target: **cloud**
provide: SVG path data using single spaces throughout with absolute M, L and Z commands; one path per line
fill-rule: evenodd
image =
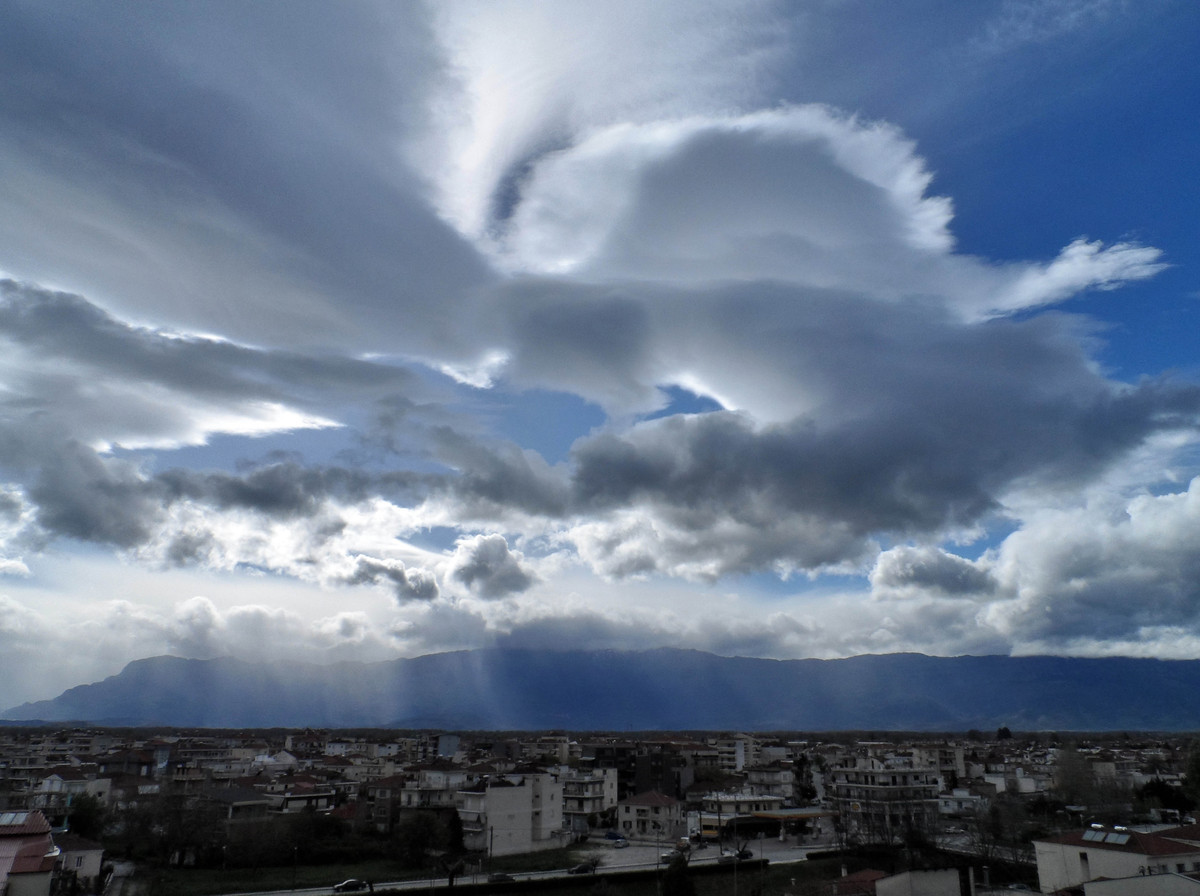
M 933 547 L 900 546 L 881 553 L 870 575 L 870 582 L 875 593 L 902 596 L 909 594 L 937 594 L 953 597 L 987 598 L 996 591 L 997 584 L 987 570 L 979 565 L 949 552 Z
M 539 161 L 525 184 L 506 242 L 510 263 L 522 270 L 604 277 L 700 282 L 725 279 L 792 280 L 825 287 L 867 282 L 882 290 L 884 268 L 915 268 L 925 252 L 943 252 L 951 248 L 949 201 L 924 195 L 932 176 L 897 129 L 881 124 L 865 124 L 811 104 L 729 118 L 701 118 L 612 127 Z M 850 259 L 869 260 L 872 253 L 879 255 L 870 269 L 851 270 Z
M 448 76 L 433 93 L 432 106 L 441 113 L 424 139 L 416 142 L 412 150 L 418 168 L 435 171 L 436 201 L 443 216 L 464 233 L 482 241 L 505 224 L 514 195 L 537 160 L 591 129 L 629 121 L 656 120 L 686 114 L 714 114 L 759 103 L 791 39 L 791 22 L 771 4 L 704 0 L 647 4 L 620 0 L 601 9 L 573 2 L 438 3 L 432 27 L 447 57 Z
M 1161 250 L 1130 243 L 1119 243 L 1105 248 L 1100 242 L 1077 239 L 1063 249 L 1057 258 L 1047 266 L 1029 268 L 997 299 L 990 310 L 999 312 L 1034 307 L 1040 304 L 1052 304 L 1074 296 L 1087 289 L 1111 290 L 1129 282 L 1154 276 L 1167 266 L 1159 261 L 1162 255 Z
M 1122 501 L 1116 496 L 1058 510 L 1047 509 L 1031 515 L 1023 527 L 1002 542 L 990 566 L 1007 599 L 988 608 L 987 618 L 1010 638 L 1060 651 L 1081 643 L 1094 646 L 1109 640 L 1121 642 L 1158 641 L 1165 630 L 1194 634 L 1200 626 L 1200 539 L 1200 480 L 1193 479 L 1186 490 L 1156 494 L 1135 494 Z M 1174 651 L 1164 646 L 1164 655 Z
M 499 534 L 468 536 L 457 541 L 450 565 L 450 576 L 465 585 L 472 592 L 487 598 L 499 598 L 526 591 L 537 579 L 535 573 L 523 561 L 523 556 L 518 552 L 511 551 L 505 538 Z
M 1006 0 L 995 15 L 985 23 L 983 34 L 973 42 L 974 46 L 987 54 L 1002 54 L 1028 44 L 1044 44 L 1104 22 L 1127 8 L 1124 0 L 1028 0 Z
M 823 44 L 851 15 L 769 2 L 352 4 L 332 15 L 326 6 L 220 3 L 218 15 L 184 5 L 68 11 L 9 6 L 0 27 L 0 570 L 15 595 L 34 594 L 68 557 L 108 552 L 172 589 L 97 609 L 59 634 L 53 612 L 15 608 L 10 643 L 23 636 L 78 654 L 92 642 L 107 668 L 127 652 L 379 654 L 488 644 L 683 645 L 768 656 L 895 650 L 1092 649 L 1154 638 L 1182 647 L 1195 629 L 1190 490 L 1200 391 L 1191 380 L 1119 380 L 1101 366 L 1102 336 L 1075 296 L 1137 283 L 1187 259 L 1131 241 L 1064 232 L 1032 259 L 966 255 L 955 242 L 954 204 L 934 164 L 949 157 L 937 134 L 954 125 L 889 110 L 884 94 L 943 110 L 962 60 L 1080 34 L 1115 17 L 1115 4 L 1003 2 L 933 22 L 896 11 Z M 214 580 L 286 583 L 282 597 L 191 599 Z M 955 162 L 949 185 L 970 187 L 969 160 Z M 974 232 L 986 226 L 986 209 L 972 208 Z M 964 35 L 991 35 L 963 54 Z
M 402 603 L 410 600 L 425 601 L 433 600 L 439 596 L 439 589 L 436 579 L 429 571 L 422 569 L 410 569 L 400 562 L 358 556 L 355 561 L 354 573 L 343 580 L 346 584 L 353 585 L 387 583 L 393 588 L 397 599 Z
M 82 10 L 70 17 L 32 6 L 7 10 L 0 77 L 14 88 L 0 97 L 0 159 L 23 172 L 0 192 L 0 235 L 8 250 L 5 267 L 22 277 L 94 291 L 112 311 L 193 332 L 211 332 L 260 345 L 322 345 L 395 351 L 400 333 L 410 352 L 450 351 L 453 334 L 439 324 L 447 303 L 469 305 L 471 290 L 490 279 L 480 255 L 429 209 L 419 177 L 398 162 L 397 143 L 421 122 L 422 96 L 437 68 L 422 6 L 385 10 L 362 5 L 333 16 L 313 5 L 300 14 L 269 6 L 249 10 L 229 3 L 217 17 L 180 7 L 162 15 L 128 10 Z M 276 313 L 282 298 L 289 314 Z

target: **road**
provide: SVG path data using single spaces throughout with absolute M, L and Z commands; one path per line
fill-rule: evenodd
M 591 840 L 580 852 L 580 860 L 599 859 L 598 873 L 612 873 L 663 868 L 667 863 L 661 856 L 670 851 L 670 844 L 657 844 L 653 842 L 632 842 L 627 848 L 616 849 L 609 840 Z M 754 858 L 766 858 L 772 863 L 803 862 L 809 851 L 829 848 L 829 844 L 815 844 L 802 847 L 780 842 L 773 837 L 762 840 L 749 840 L 745 846 L 754 853 Z M 401 881 L 373 882 L 376 891 L 393 889 L 398 890 L 420 891 L 448 885 L 445 877 Z M 249 892 L 232 896 L 331 896 L 332 883 L 322 887 Z M 713 844 L 706 848 L 692 850 L 690 860 L 694 864 L 715 864 L 722 851 Z M 547 871 L 518 873 L 513 875 L 516 881 L 567 876 L 567 868 Z M 455 878 L 458 884 L 485 883 L 487 874 L 464 874 Z

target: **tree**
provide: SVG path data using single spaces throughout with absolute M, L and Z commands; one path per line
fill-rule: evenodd
M 1056 752 L 1054 768 L 1054 782 L 1053 791 L 1056 797 L 1068 805 L 1087 805 L 1095 796 L 1095 783 L 1090 763 L 1073 746 L 1064 746 Z
M 680 853 L 672 858 L 663 874 L 662 881 L 662 896 L 695 896 L 696 892 L 694 883 L 688 871 L 688 856 L 684 853 Z
M 107 808 L 100 798 L 92 794 L 82 794 L 72 802 L 69 821 L 70 829 L 79 836 L 89 840 L 98 841 L 102 837 L 107 817 Z
M 1183 787 L 1187 795 L 1196 803 L 1200 803 L 1200 742 L 1193 741 L 1189 748 L 1188 754 L 1185 762 Z

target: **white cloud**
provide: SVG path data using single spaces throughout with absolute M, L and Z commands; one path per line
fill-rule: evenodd
M 979 50 L 988 54 L 1002 54 L 1026 45 L 1047 43 L 1104 22 L 1118 12 L 1128 9 L 1127 0 L 1005 0 L 994 17 L 985 23 L 982 34 L 972 43 Z
M 431 101 L 438 114 L 432 132 L 412 149 L 418 170 L 433 171 L 439 209 L 462 232 L 485 243 L 491 229 L 502 225 L 512 190 L 517 189 L 529 163 L 592 129 L 627 122 L 640 122 L 693 113 L 718 113 L 758 104 L 788 39 L 789 22 L 770 5 L 753 0 L 644 3 L 624 0 L 598 5 L 572 0 L 505 1 L 492 3 L 448 2 L 434 4 L 435 31 L 448 57 L 445 83 Z
M 1168 266 L 1161 262 L 1162 250 L 1131 243 L 1118 243 L 1104 248 L 1101 242 L 1077 239 L 1063 249 L 1055 260 L 1044 266 L 1028 266 L 1016 276 L 1014 280 L 995 297 L 991 306 L 982 310 L 996 312 L 1013 311 L 1061 302 L 1089 289 L 1111 290 L 1128 282 L 1150 278 Z
M 1050 509 L 1034 514 L 998 548 L 990 566 L 1007 600 L 996 603 L 987 610 L 988 621 L 1015 641 L 1068 646 L 1076 642 L 1093 643 L 1113 639 L 1123 642 L 1147 641 L 1162 644 L 1163 655 L 1179 655 L 1179 646 L 1161 640 L 1163 631 L 1179 628 L 1182 644 L 1200 632 L 1200 628 L 1200 504 L 1200 479 L 1194 480 L 1185 491 L 1157 495 L 1137 494 L 1122 499 L 1117 495 L 1070 508 Z

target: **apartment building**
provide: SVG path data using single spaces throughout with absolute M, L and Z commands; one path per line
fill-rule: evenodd
M 941 779 L 934 767 L 914 765 L 911 756 L 886 757 L 857 755 L 845 757 L 840 765 L 830 769 L 830 793 L 833 804 L 840 814 L 846 837 L 869 843 L 888 843 L 900 841 L 909 831 L 931 832 L 935 830 L 939 806 L 938 795 L 941 790 Z
M 616 769 L 609 768 L 591 771 L 567 770 L 558 774 L 563 788 L 563 805 L 564 827 L 576 837 L 588 834 L 592 820 L 616 806 L 618 801 L 618 782 Z
M 564 844 L 567 834 L 563 827 L 563 784 L 549 773 L 508 774 L 483 780 L 459 792 L 457 810 L 463 827 L 464 845 L 467 849 L 485 851 L 492 856 L 512 855 L 557 847 Z

